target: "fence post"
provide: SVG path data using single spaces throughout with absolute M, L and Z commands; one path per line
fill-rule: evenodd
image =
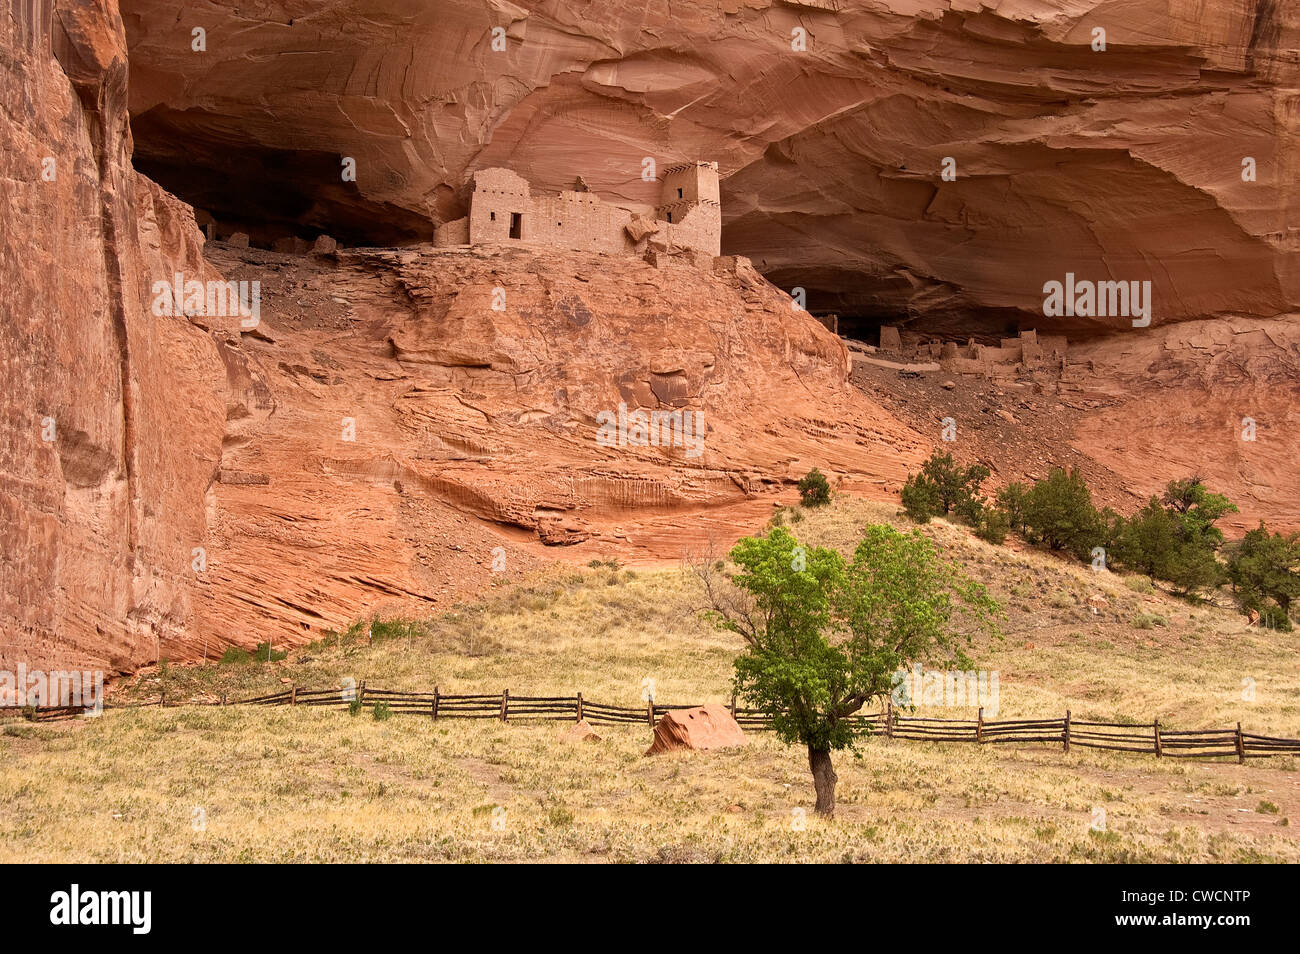
M 984 707 L 980 707 L 978 711 L 978 718 L 976 730 L 976 741 L 982 744 L 983 716 Z
M 358 690 L 357 699 L 359 707 L 364 707 L 365 680 L 362 680 Z
M 584 718 L 584 714 L 582 693 L 578 692 L 576 697 L 577 713 L 577 721 L 581 722 Z
M 160 697 L 159 704 L 160 708 L 165 706 L 165 688 L 160 691 Z
M 648 725 L 652 730 L 654 727 L 654 704 L 653 700 L 647 700 L 647 719 Z
M 1065 714 L 1063 737 L 1063 749 L 1068 754 L 1070 746 L 1070 733 L 1071 713 L 1068 709 Z
M 435 684 L 434 691 L 434 696 L 432 704 L 432 719 L 436 721 L 439 715 L 439 710 L 440 696 L 439 687 Z
M 894 720 L 892 704 L 892 700 L 888 700 L 887 703 L 885 725 L 886 737 L 892 739 L 893 736 Z
M 227 703 L 227 694 L 223 691 L 221 694 L 220 706 L 224 707 Z
M 736 719 L 738 715 L 737 701 L 737 697 L 734 692 L 731 698 L 731 704 L 730 708 L 733 719 Z
M 1238 722 L 1236 728 L 1236 747 L 1239 763 L 1244 764 L 1245 758 L 1245 745 L 1240 722 Z
M 290 699 L 289 701 L 291 706 L 296 706 L 297 687 L 295 683 L 295 685 L 291 686 L 290 695 Z
M 500 715 L 500 719 L 504 722 L 508 721 L 508 709 L 509 693 L 508 689 L 504 689 L 503 691 Z
M 1160 732 L 1160 724 L 1157 717 L 1153 723 L 1154 737 L 1155 753 L 1158 758 L 1162 756 L 1162 744 Z

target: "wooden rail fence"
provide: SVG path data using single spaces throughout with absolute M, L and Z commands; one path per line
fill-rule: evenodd
M 1168 730 L 1157 720 L 1143 724 L 1074 720 L 1068 710 L 1062 719 L 984 720 L 982 707 L 975 720 L 901 716 L 889 704 L 883 712 L 850 717 L 853 722 L 870 726 L 872 734 L 891 739 L 937 742 L 969 742 L 978 744 L 1035 743 L 1061 744 L 1067 753 L 1072 747 L 1152 754 L 1164 758 L 1234 758 L 1243 763 L 1248 759 L 1300 753 L 1300 740 L 1244 732 L 1239 722 L 1231 729 Z M 613 706 L 585 699 L 581 693 L 571 696 L 519 696 L 506 690 L 499 694 L 442 694 L 437 686 L 430 692 L 408 692 L 367 687 L 364 682 L 354 689 L 306 689 L 294 687 L 272 694 L 228 702 L 232 705 L 349 707 L 355 703 L 366 709 L 384 702 L 392 713 L 436 719 L 494 719 L 502 721 L 586 721 L 592 724 L 644 724 L 651 727 L 666 712 L 695 707 L 687 704 L 670 705 L 648 702 L 644 708 Z M 0 708 L 0 715 L 22 715 L 36 722 L 76 717 L 84 711 L 76 707 L 6 708 Z M 770 730 L 770 718 L 760 710 L 740 708 L 734 696 L 728 709 L 744 729 Z M 154 703 L 104 704 L 104 710 L 205 703 L 168 702 L 164 694 Z M 208 705 L 227 705 L 225 696 Z

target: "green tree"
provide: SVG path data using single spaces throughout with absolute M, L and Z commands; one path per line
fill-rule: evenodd
M 958 500 L 953 509 L 954 515 L 962 522 L 978 529 L 984 521 L 985 512 L 989 509 L 986 502 L 982 497 L 972 494 Z
M 933 515 L 945 515 L 955 511 L 957 516 L 973 524 L 977 523 L 982 503 L 977 495 L 981 484 L 991 474 L 988 468 L 978 464 L 966 466 L 959 465 L 950 453 L 940 454 L 936 451 L 923 463 L 920 473 L 907 477 L 902 494 L 903 506 L 911 518 L 924 524 Z
M 1010 528 L 1021 534 L 1025 533 L 1025 499 L 1029 491 L 1029 486 L 1019 482 L 1012 482 L 997 491 L 996 498 L 997 505 L 1006 513 Z
M 1209 491 L 1198 476 L 1185 479 L 1170 481 L 1161 497 L 1151 497 L 1143 508 L 1129 520 L 1120 522 L 1114 554 L 1121 564 L 1170 583 L 1183 594 L 1215 588 L 1228 578 L 1216 555 L 1223 542 L 1223 533 L 1214 523 L 1224 515 L 1238 510 L 1225 496 Z
M 1259 527 L 1248 532 L 1228 554 L 1227 573 L 1239 604 L 1245 611 L 1256 610 L 1267 625 L 1287 631 L 1291 630 L 1290 612 L 1293 601 L 1300 597 L 1300 534 L 1269 533 L 1262 520 Z
M 836 777 L 830 755 L 870 731 L 866 723 L 852 718 L 868 701 L 888 697 L 894 673 L 918 661 L 969 664 L 960 646 L 979 630 L 993 632 L 998 607 L 985 590 L 954 565 L 940 560 L 933 543 L 916 531 L 906 535 L 887 526 L 869 525 L 850 563 L 834 550 L 803 546 L 783 528 L 739 541 L 729 555 L 738 570 L 727 580 L 719 579 L 708 562 L 697 568 L 711 603 L 711 614 L 720 627 L 738 633 L 748 645 L 735 662 L 735 691 L 770 717 L 776 733 L 785 743 L 806 745 L 816 796 L 816 811 L 828 817 L 834 814 Z
M 1139 571 L 1153 578 L 1163 578 L 1167 558 L 1177 545 L 1178 533 L 1177 522 L 1154 495 L 1143 508 L 1122 524 L 1114 551 L 1114 558 L 1127 568 Z
M 937 488 L 921 474 L 908 476 L 900 493 L 901 502 L 908 517 L 916 523 L 928 523 L 932 517 L 939 513 L 941 505 Z
M 1027 534 L 1054 550 L 1066 550 L 1085 560 L 1094 546 L 1100 545 L 1104 534 L 1101 518 L 1092 503 L 1091 494 L 1082 476 L 1075 470 L 1068 472 L 1061 468 L 1054 468 L 1046 479 L 1037 481 L 1025 495 L 1022 504 L 1023 521 Z
M 950 452 L 941 455 L 935 451 L 923 464 L 921 473 L 930 480 L 937 490 L 943 514 L 946 514 L 977 495 L 982 482 L 990 476 L 990 469 L 978 464 L 964 467 L 956 463 Z
M 1207 543 L 1216 549 L 1224 542 L 1222 531 L 1213 525 L 1225 514 L 1238 512 L 1238 508 L 1225 496 L 1211 492 L 1199 476 L 1183 479 L 1170 481 L 1162 498 L 1162 502 L 1170 512 L 1178 515 L 1182 530 L 1181 534 L 1184 540 Z
M 802 504 L 808 507 L 820 507 L 830 502 L 830 487 L 826 477 L 817 468 L 813 468 L 807 475 L 798 482 L 798 489 Z

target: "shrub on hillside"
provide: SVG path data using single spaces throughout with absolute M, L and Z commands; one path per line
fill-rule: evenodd
M 236 646 L 227 646 L 220 659 L 220 663 L 227 665 L 248 663 L 251 659 L 250 653 Z
M 1163 578 L 1161 572 L 1166 555 L 1176 546 L 1176 523 L 1173 517 L 1153 495 L 1144 507 L 1126 521 L 1121 529 L 1114 554 L 1115 558 L 1127 568 L 1154 579 Z
M 982 521 L 987 508 L 985 499 L 971 494 L 959 500 L 953 507 L 953 515 L 960 521 L 970 526 L 978 529 Z
M 826 505 L 830 499 L 830 486 L 828 480 L 817 468 L 813 468 L 807 475 L 798 482 L 798 488 L 802 504 L 807 507 L 813 508 Z
M 1238 508 L 1224 495 L 1211 492 L 1200 477 L 1194 476 L 1186 479 L 1169 481 L 1161 502 L 1173 513 L 1179 517 L 1185 539 L 1206 543 L 1216 550 L 1224 541 L 1222 531 L 1213 524 L 1225 514 L 1238 512 Z
M 909 475 L 900 493 L 902 506 L 910 519 L 917 523 L 926 523 L 940 511 L 940 501 L 937 491 L 933 485 L 921 475 Z
M 1293 601 L 1300 596 L 1300 534 L 1269 533 L 1262 520 L 1259 527 L 1249 532 L 1228 554 L 1227 574 L 1239 605 L 1245 611 L 1254 610 L 1260 614 L 1262 625 L 1287 631 L 1291 630 L 1290 611 Z
M 1136 629 L 1149 630 L 1157 626 L 1164 627 L 1168 625 L 1168 621 L 1166 617 L 1155 613 L 1139 612 L 1133 616 L 1131 623 Z
M 1000 508 L 986 506 L 981 510 L 976 528 L 976 535 L 987 542 L 999 545 L 1003 543 L 1010 529 L 1011 523 L 1009 514 Z
M 274 651 L 269 641 L 265 641 L 258 644 L 257 645 L 252 655 L 253 660 L 259 662 L 265 662 L 269 661 L 273 662 L 280 661 L 286 658 L 289 652 L 285 651 Z
M 998 506 L 1006 513 L 1010 529 L 1023 534 L 1025 530 L 1024 513 L 1024 503 L 1030 488 L 1023 483 L 1013 482 L 998 490 L 995 500 Z
M 1087 559 L 1093 547 L 1101 545 L 1106 535 L 1102 518 L 1092 503 L 1091 494 L 1079 472 L 1054 468 L 1046 479 L 1036 482 L 1024 496 L 1022 506 L 1023 521 L 1028 537 L 1055 550 L 1066 550 L 1081 559 Z
M 978 464 L 966 466 L 959 465 L 949 452 L 941 455 L 936 450 L 923 464 L 920 472 L 907 478 L 902 492 L 904 509 L 913 520 L 924 523 L 931 517 L 955 512 L 956 516 L 976 526 L 983 504 L 979 497 L 980 486 L 991 473 L 988 468 Z
M 1162 498 L 1151 497 L 1141 510 L 1132 517 L 1120 523 L 1114 549 L 1115 558 L 1126 567 L 1172 584 L 1184 595 L 1215 588 L 1228 578 L 1216 554 L 1223 542 L 1222 532 L 1215 525 L 1219 517 L 1238 510 L 1225 496 L 1210 492 L 1198 477 L 1170 481 Z

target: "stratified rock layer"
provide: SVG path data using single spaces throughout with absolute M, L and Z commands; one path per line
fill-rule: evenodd
M 388 243 L 464 214 L 463 184 L 474 169 L 505 165 L 543 189 L 569 188 L 577 173 L 602 196 L 653 203 L 657 184 L 642 179 L 643 160 L 715 159 L 723 171 L 724 251 L 745 254 L 781 288 L 807 288 L 810 305 L 956 331 L 1003 330 L 1027 319 L 1045 330 L 1090 332 L 1127 326 L 1123 317 L 1042 320 L 1043 283 L 1065 277 L 1153 282 L 1155 323 L 1225 314 L 1272 316 L 1300 304 L 1300 155 L 1300 5 L 1274 0 L 954 0 L 938 4 L 901 0 L 685 0 L 668 4 L 607 0 L 453 0 L 392 6 L 363 0 L 181 5 L 154 0 L 124 0 L 132 55 L 131 105 L 144 170 L 233 228 L 244 222 Z M 194 27 L 206 28 L 206 52 L 192 50 Z M 356 159 L 356 182 L 341 179 L 343 159 Z
M 879 494 L 898 485 L 923 454 L 920 438 L 849 387 L 845 346 L 742 261 L 720 259 L 714 271 L 671 258 L 660 269 L 628 257 L 512 248 L 351 250 L 329 257 L 303 257 L 210 245 L 210 259 L 231 279 L 262 281 L 261 322 L 254 331 L 218 336 L 228 387 L 221 470 L 208 495 L 208 561 L 192 635 L 174 656 L 235 636 L 246 643 L 276 634 L 308 639 L 372 610 L 428 612 L 549 557 L 661 562 L 724 548 L 771 513 L 773 496 L 816 465 L 845 480 L 844 486 Z M 648 446 L 601 431 L 601 420 L 618 420 L 620 409 L 689 413 L 689 437 Z
M 1136 495 L 1135 505 L 1162 491 L 1169 480 L 1200 474 L 1212 488 L 1227 494 L 1241 509 L 1220 522 L 1231 536 L 1238 536 L 1264 520 L 1274 528 L 1300 529 L 1300 441 L 1300 325 L 1290 319 L 1264 321 L 1227 318 L 1194 322 L 1086 343 L 1073 356 L 1090 367 L 1086 385 L 1103 406 L 1084 415 L 1072 438 L 1072 445 L 1123 477 L 1125 488 Z
M 70 3 L 49 23 L 5 26 L 0 144 L 15 175 L 0 178 L 2 299 L 3 439 L 0 443 L 0 668 L 82 667 L 124 670 L 151 660 L 212 658 L 229 643 L 304 641 L 382 607 L 428 609 L 483 590 L 499 572 L 512 579 L 553 551 L 661 560 L 730 540 L 764 520 L 772 497 L 815 464 L 859 487 L 884 492 L 922 456 L 918 437 L 850 389 L 845 346 L 741 260 L 659 256 L 659 268 L 635 258 L 520 249 L 339 251 L 319 242 L 312 254 L 282 254 L 232 245 L 206 249 L 190 208 L 131 169 L 123 37 L 111 7 Z M 692 412 L 691 436 L 661 447 L 597 440 L 599 414 L 619 415 L 620 408 Z M 182 315 L 157 289 L 181 282 L 256 281 L 260 322 L 186 299 Z

